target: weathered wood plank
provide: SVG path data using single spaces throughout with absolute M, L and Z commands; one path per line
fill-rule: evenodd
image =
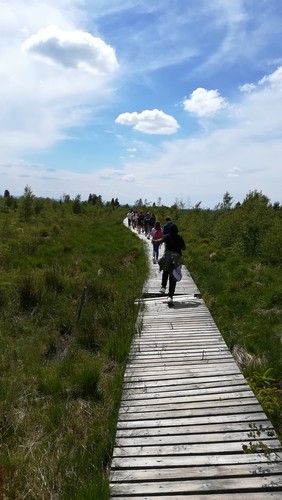
M 130 437 L 134 438 L 135 436 L 139 437 L 144 436 L 166 436 L 183 434 L 190 435 L 200 434 L 204 440 L 206 435 L 215 433 L 238 432 L 244 431 L 247 432 L 251 432 L 251 423 L 247 421 L 245 422 L 237 422 L 239 421 L 232 422 L 228 421 L 223 423 L 219 422 L 211 423 L 185 425 L 181 426 L 169 426 L 169 425 L 161 427 L 132 428 L 118 429 L 116 435 L 117 440 L 121 437 Z M 273 429 L 269 425 L 267 419 L 261 420 L 258 419 L 253 422 L 262 432 L 269 432 Z
M 222 391 L 221 393 L 207 394 L 197 395 L 199 394 L 184 396 L 177 396 L 175 395 L 170 397 L 164 396 L 160 398 L 154 398 L 154 400 L 149 402 L 150 406 L 155 410 L 158 408 L 160 409 L 162 405 L 166 405 L 166 408 L 170 408 L 170 406 L 180 403 L 185 404 L 201 401 L 204 402 L 211 402 L 220 400 L 227 400 L 243 398 L 249 398 L 254 396 L 251 390 L 247 391 L 249 390 L 245 390 L 241 391 L 225 393 Z M 146 408 L 147 409 L 148 405 L 148 401 L 140 400 L 123 400 L 121 404 L 121 408 L 125 408 L 129 411 L 133 412 L 137 410 L 135 409 Z
M 238 368 L 232 366 L 224 367 L 220 367 L 217 371 L 216 367 L 211 367 L 207 365 L 197 367 L 189 368 L 185 370 L 179 372 L 167 373 L 162 371 L 156 375 L 152 375 L 145 373 L 141 376 L 135 377 L 133 372 L 125 378 L 130 380 L 130 383 L 144 381 L 153 382 L 151 381 L 168 380 L 179 379 L 180 375 L 182 380 L 188 376 L 193 377 L 201 377 L 205 375 L 218 376 L 228 374 L 234 374 L 238 373 Z
M 226 375 L 232 375 L 235 377 L 237 375 L 241 376 L 236 372 L 234 374 L 231 370 L 231 373 L 218 375 L 210 374 L 204 377 L 200 375 L 187 377 L 175 378 L 170 379 L 167 377 L 162 380 L 148 380 L 142 381 L 137 378 L 137 381 L 132 381 L 129 377 L 125 384 L 126 389 L 148 388 L 147 389 L 153 388 L 156 390 L 160 390 L 161 387 L 166 387 L 181 386 L 185 384 L 189 385 L 193 385 L 197 382 L 201 383 L 205 381 L 208 382 L 220 382 L 221 377 L 225 379 Z
M 124 493 L 129 494 L 149 494 L 153 495 L 160 494 L 166 494 L 200 492 L 207 491 L 213 493 L 220 491 L 235 492 L 242 491 L 242 492 L 260 489 L 267 491 L 268 489 L 282 491 L 282 475 L 277 476 L 267 476 L 245 477 L 240 478 L 240 481 L 236 478 L 213 479 L 209 478 L 205 478 L 201 480 L 193 480 L 171 481 L 130 483 L 130 482 L 125 483 L 113 484 L 112 491 L 112 495 Z
M 189 383 L 184 384 L 180 383 L 171 387 L 170 384 L 159 385 L 157 389 L 155 385 L 150 386 L 143 384 L 139 387 L 135 386 L 130 389 L 128 382 L 124 387 L 124 398 L 134 398 L 134 394 L 138 399 L 141 394 L 147 394 L 151 398 L 153 394 L 156 394 L 156 398 L 159 393 L 168 392 L 173 393 L 177 395 L 180 391 L 187 393 L 195 391 L 203 391 L 207 389 L 207 394 L 209 389 L 218 389 L 219 386 L 223 388 L 230 387 L 232 391 L 232 387 L 237 385 L 244 386 L 249 390 L 249 387 L 244 379 L 241 375 L 234 376 L 210 377 L 201 380 L 197 377 L 196 381 L 190 378 Z
M 152 468 L 154 469 L 166 467 L 172 467 L 176 468 L 186 466 L 196 466 L 194 467 L 210 466 L 248 464 L 258 464 L 263 467 L 267 466 L 268 464 L 275 463 L 279 466 L 282 464 L 278 461 L 277 455 L 282 459 L 282 455 L 278 453 L 276 454 L 271 453 L 267 459 L 263 454 L 254 453 L 252 454 L 234 454 L 230 453 L 228 454 L 193 455 L 153 456 L 147 456 L 129 457 L 125 456 L 121 457 L 114 457 L 112 463 L 113 470 L 120 469 L 134 470 L 144 468 Z
M 218 415 L 218 420 L 220 420 L 220 415 L 227 414 L 250 413 L 262 410 L 261 407 L 255 398 L 253 398 L 248 401 L 240 399 L 233 401 L 231 406 L 229 401 L 222 401 L 217 403 L 216 407 L 210 407 L 210 405 L 203 403 L 198 403 L 181 409 L 177 407 L 170 410 L 158 410 L 134 412 L 132 414 L 121 408 L 119 416 L 119 421 L 128 420 L 150 420 L 173 419 L 196 416 L 199 415 L 204 416 Z
M 143 481 L 172 480 L 214 478 L 223 478 L 238 477 L 238 481 L 242 477 L 251 475 L 262 476 L 268 476 L 274 474 L 281 474 L 281 468 L 279 463 L 266 463 L 258 463 L 211 466 L 203 466 L 177 467 L 140 469 L 128 470 L 121 469 L 115 471 L 112 477 L 112 482 L 132 482 Z
M 157 496 L 159 495 L 154 495 L 154 500 L 172 500 L 183 500 L 188 498 L 191 500 L 247 500 L 267 500 L 281 500 L 281 492 L 265 491 L 264 489 L 262 494 L 258 492 L 252 493 L 248 492 L 246 497 L 246 492 L 240 493 L 234 492 L 230 494 L 223 491 L 212 494 L 189 494 L 189 497 L 187 495 L 177 494 L 173 495 L 173 497 L 165 495 Z M 117 500 L 127 500 L 131 499 L 142 500 L 147 500 L 152 497 L 141 495 L 128 496 L 126 495 L 118 496 L 114 495 L 111 497 Z
M 116 446 L 113 453 L 113 457 L 124 456 L 128 457 L 144 456 L 183 455 L 193 455 L 202 454 L 207 455 L 211 454 L 232 453 L 243 453 L 242 442 L 211 443 L 207 442 L 206 443 L 172 445 L 154 446 L 132 446 L 122 447 Z M 277 449 L 279 451 L 281 449 L 281 445 L 276 439 L 266 441 L 271 450 Z
M 200 397 L 209 398 L 209 395 L 216 396 L 220 397 L 221 396 L 225 397 L 225 394 L 230 394 L 240 392 L 243 394 L 250 392 L 252 393 L 250 387 L 243 383 L 241 385 L 237 383 L 236 385 L 227 385 L 220 387 L 216 386 L 216 387 L 191 388 L 186 390 L 174 391 L 165 390 L 165 391 L 158 393 L 154 392 L 153 394 L 147 392 L 137 393 L 133 391 L 125 391 L 122 399 L 122 403 L 129 401 L 132 406 L 135 405 L 143 404 L 143 401 L 152 399 L 156 402 L 160 399 L 173 398 L 191 398 L 195 397 L 200 398 Z M 151 402 L 148 400 L 148 404 Z
M 215 408 L 220 408 L 225 405 L 227 406 L 232 405 L 253 404 L 257 402 L 257 400 L 251 391 L 244 393 L 237 393 L 222 395 L 217 395 L 213 398 L 211 397 L 201 397 L 175 398 L 175 400 L 167 401 L 156 400 L 149 405 L 146 402 L 145 405 L 131 405 L 130 402 L 122 403 L 120 410 L 120 416 L 124 413 L 134 413 L 161 412 L 178 409 L 179 410 L 185 409 L 206 408 L 211 405 Z
M 221 412 L 220 417 L 217 412 L 215 415 L 209 415 L 199 412 L 199 415 L 194 415 L 186 417 L 181 417 L 168 420 L 168 419 L 137 420 L 123 420 L 119 419 L 117 425 L 118 429 L 151 427 L 152 428 L 157 427 L 174 426 L 193 425 L 193 424 L 197 425 L 205 423 L 215 423 L 219 422 L 223 423 L 232 422 L 241 422 L 243 421 L 252 423 L 264 419 L 268 422 L 266 415 L 260 407 L 260 411 L 249 411 L 249 409 L 244 413 L 240 407 L 238 411 L 224 414 Z M 270 422 L 269 425 L 271 427 Z
M 126 437 L 119 437 L 116 444 L 119 447 L 131 446 L 136 447 L 172 445 L 200 444 L 203 443 L 221 443 L 234 442 L 247 443 L 255 441 L 257 440 L 254 438 L 250 438 L 250 431 L 241 432 L 235 431 L 234 432 L 216 433 L 194 434 L 165 435 L 159 436 L 146 436 L 139 437 L 133 436 L 129 433 Z M 273 440 L 268 436 L 267 432 L 260 432 L 260 439 L 267 445 L 273 443 Z M 275 443 L 277 447 L 281 444 L 276 439 Z

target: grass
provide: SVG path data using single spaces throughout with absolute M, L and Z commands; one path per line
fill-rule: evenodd
M 0 464 L 0 495 L 4 498 L 92 498 L 106 499 L 109 495 L 108 482 L 108 467 L 113 445 L 125 366 L 135 328 L 138 308 L 133 301 L 139 296 L 146 277 L 147 267 L 142 243 L 122 226 L 124 211 L 119 208 L 98 210 L 92 206 L 86 206 L 81 214 L 73 215 L 71 206 L 46 204 L 29 220 L 19 220 L 17 211 L 0 211 L 0 233 L 2 237 L 0 245 L 1 264 L 0 287 L 1 292 L 0 307 L 1 326 L 0 335 L 1 356 L 0 407 L 1 439 Z M 83 290 L 86 294 L 81 302 Z

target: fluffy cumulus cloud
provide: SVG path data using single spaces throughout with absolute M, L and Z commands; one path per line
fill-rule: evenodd
M 210 116 L 214 115 L 222 109 L 227 107 L 227 103 L 225 99 L 219 94 L 218 90 L 207 90 L 203 88 L 198 88 L 190 94 L 189 98 L 184 100 L 183 105 L 185 110 L 200 117 Z
M 273 87 L 282 87 L 282 66 L 279 66 L 276 71 L 275 70 L 272 74 L 264 76 L 259 82 L 259 84 L 263 85 L 268 83 L 269 84 Z
M 43 150 L 61 141 L 68 140 L 74 135 L 73 129 L 86 126 L 106 103 L 110 102 L 114 91 L 113 84 L 118 75 L 119 65 L 115 51 L 107 41 L 107 37 L 92 36 L 98 30 L 93 26 L 91 32 L 85 28 L 91 26 L 86 23 L 80 0 L 56 0 L 39 2 L 32 0 L 25 5 L 20 0 L 0 1 L 1 8 L 0 25 L 1 31 L 0 50 L 5 56 L 0 65 L 1 84 L 0 91 L 1 108 L 0 123 L 0 149 L 4 161 L 17 161 L 27 153 Z
M 114 72 L 118 68 L 118 64 L 114 49 L 100 38 L 94 37 L 89 33 L 78 30 L 63 30 L 56 26 L 52 25 L 40 30 L 35 34 L 31 36 L 23 43 L 22 48 L 23 51 L 48 62 L 64 68 L 81 69 L 96 74 L 105 74 Z
M 170 135 L 176 133 L 179 127 L 179 125 L 174 117 L 166 114 L 162 111 L 157 109 L 151 110 L 145 110 L 140 113 L 134 112 L 130 113 L 128 112 L 120 114 L 116 119 L 115 122 L 119 124 L 133 126 L 134 129 L 147 134 L 166 135 Z

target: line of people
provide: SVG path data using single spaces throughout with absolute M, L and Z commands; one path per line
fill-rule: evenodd
M 182 263 L 182 250 L 185 250 L 186 246 L 182 236 L 178 234 L 178 229 L 177 225 L 173 223 L 170 216 L 166 216 L 164 226 L 161 227 L 160 221 L 156 220 L 155 213 L 145 214 L 141 212 L 135 212 L 131 210 L 127 213 L 128 221 L 128 226 L 136 230 L 140 234 L 145 234 L 146 237 L 151 240 L 153 247 L 153 263 L 160 265 L 160 271 L 163 271 L 160 293 L 165 296 L 167 284 L 169 280 L 168 301 L 169 305 L 173 306 L 173 297 L 175 293 L 176 284 L 182 277 L 181 271 Z M 159 248 L 164 242 L 165 250 L 161 259 L 159 259 Z

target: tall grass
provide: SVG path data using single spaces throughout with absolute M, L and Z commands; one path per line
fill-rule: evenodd
M 31 200 L 25 217 L 23 204 L 19 215 L 15 209 L 0 211 L 0 263 L 1 267 L 0 284 L 0 346 L 1 350 L 0 411 L 1 440 L 0 455 L 0 496 L 4 498 L 55 498 L 108 499 L 108 467 L 114 442 L 116 423 L 122 388 L 123 374 L 135 327 L 138 309 L 134 302 L 141 292 L 148 270 L 141 242 L 121 225 L 126 213 L 121 209 L 84 205 L 80 213 L 74 215 L 70 204 L 54 204 L 43 200 L 34 211 Z M 83 303 L 81 299 L 83 289 L 85 293 Z

